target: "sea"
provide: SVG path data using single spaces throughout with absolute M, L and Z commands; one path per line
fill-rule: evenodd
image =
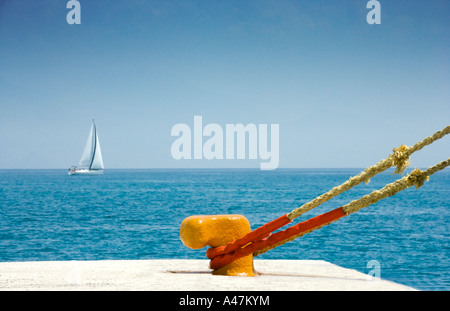
M 289 212 L 358 174 L 363 169 L 279 169 L 272 171 L 249 169 L 112 169 L 99 176 L 68 176 L 65 169 L 41 170 L 0 170 L 0 262 L 90 260 L 205 259 L 206 248 L 195 251 L 184 246 L 179 237 L 180 224 L 186 217 L 194 215 L 243 214 L 254 229 Z M 370 276 L 376 264 L 378 277 L 426 291 L 450 291 L 450 169 L 435 173 L 420 189 L 410 188 L 279 247 L 260 255 L 256 259 L 322 260 L 347 268 L 354 269 Z M 353 188 L 294 220 L 294 224 L 346 204 L 401 177 L 388 170 Z

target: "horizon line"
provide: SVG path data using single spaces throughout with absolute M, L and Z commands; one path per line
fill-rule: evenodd
M 218 167 L 214 168 L 208 167 L 191 167 L 193 168 L 185 167 L 165 167 L 159 168 L 153 167 L 141 168 L 114 168 L 104 169 L 104 171 L 113 170 L 247 170 L 270 171 L 282 170 L 299 169 L 363 169 L 367 169 L 363 167 L 283 167 L 271 170 L 261 170 L 260 168 L 242 167 L 222 167 L 224 168 Z M 66 168 L 0 168 L 0 170 L 69 170 Z M 423 168 L 428 168 L 425 166 L 413 167 L 411 166 L 406 169 Z M 395 169 L 395 167 L 391 167 L 386 170 Z

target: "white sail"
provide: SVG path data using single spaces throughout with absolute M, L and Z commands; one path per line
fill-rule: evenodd
M 77 167 L 72 167 L 69 171 L 69 175 L 76 174 L 103 174 L 104 166 L 102 156 L 102 154 L 94 120 L 93 121 L 87 140 L 84 150 Z
M 97 132 L 95 135 L 95 148 L 92 161 L 90 168 L 93 169 L 99 169 L 103 170 L 104 168 L 102 157 L 102 155 L 99 141 Z
M 94 152 L 94 132 L 95 128 L 93 123 L 90 130 L 85 147 L 84 151 L 82 155 L 78 164 L 79 167 L 88 167 L 91 165 L 93 152 Z

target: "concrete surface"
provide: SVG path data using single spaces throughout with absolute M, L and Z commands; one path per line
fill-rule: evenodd
M 41 291 L 54 290 L 129 290 L 196 291 L 295 291 L 299 290 L 326 291 L 340 290 L 373 291 L 405 291 L 414 290 L 413 288 L 380 279 L 368 280 L 369 276 L 354 270 L 343 268 L 325 261 L 301 260 L 254 260 L 255 270 L 261 274 L 255 277 L 213 276 L 208 267 L 209 260 L 175 260 L 116 260 L 94 261 L 4 262 L 0 264 L 0 290 L 37 290 Z

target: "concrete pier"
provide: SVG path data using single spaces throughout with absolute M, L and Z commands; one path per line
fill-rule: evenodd
M 82 290 L 104 290 L 109 291 L 122 290 L 145 291 L 297 291 L 307 290 L 312 291 L 343 291 L 347 290 L 364 291 L 410 291 L 416 289 L 381 279 L 368 280 L 369 276 L 363 273 L 350 269 L 343 268 L 325 261 L 307 260 L 254 260 L 254 268 L 260 275 L 254 277 L 220 276 L 212 275 L 208 266 L 209 260 L 168 260 L 116 260 L 94 261 L 66 261 L 6 262 L 0 263 L 0 290 L 6 291 L 23 290 L 67 290 L 71 291 Z

